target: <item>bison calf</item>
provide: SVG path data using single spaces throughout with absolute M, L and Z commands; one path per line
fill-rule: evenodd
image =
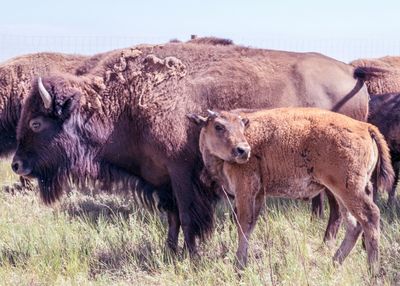
M 315 196 L 325 188 L 330 190 L 339 203 L 342 215 L 346 223 L 346 232 L 343 242 L 334 256 L 334 261 L 341 264 L 354 246 L 361 232 L 364 231 L 369 264 L 373 273 L 377 271 L 379 263 L 380 211 L 373 201 L 370 181 L 371 175 L 376 167 L 377 175 L 377 185 L 383 188 L 390 188 L 393 180 L 393 174 L 388 147 L 381 134 L 376 127 L 333 112 L 310 108 L 282 108 L 248 113 L 238 112 L 211 112 L 207 118 L 196 115 L 188 115 L 191 119 L 202 126 L 199 144 L 205 166 L 212 177 L 229 193 L 235 197 L 236 204 L 239 242 L 236 255 L 239 267 L 245 266 L 247 262 L 248 239 L 254 227 L 262 205 L 266 196 L 290 198 L 306 198 Z

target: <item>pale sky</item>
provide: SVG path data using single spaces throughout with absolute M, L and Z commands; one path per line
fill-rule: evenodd
M 400 1 L 392 0 L 377 1 L 367 0 L 339 0 L 335 1 L 299 0 L 250 1 L 222 0 L 185 1 L 177 0 L 162 1 L 148 0 L 139 1 L 117 0 L 110 1 L 98 0 L 71 0 L 67 1 L 45 0 L 6 0 L 1 4 L 0 17 L 0 61 L 20 54 L 43 51 L 54 51 L 89 54 L 141 43 L 162 43 L 174 38 L 186 41 L 192 33 L 201 36 L 218 36 L 232 39 L 235 43 L 262 48 L 320 52 L 344 61 L 365 57 L 379 57 L 387 55 L 400 55 Z

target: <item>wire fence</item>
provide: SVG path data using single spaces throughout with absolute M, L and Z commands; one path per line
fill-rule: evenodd
M 126 47 L 144 43 L 152 44 L 169 42 L 170 38 L 160 37 L 98 36 L 49 36 L 27 35 L 14 35 L 0 34 L 0 62 L 16 56 L 29 53 L 42 52 L 58 52 L 89 55 L 114 49 Z M 389 55 L 400 56 L 400 39 L 312 39 L 271 37 L 249 38 L 241 37 L 243 38 L 233 38 L 234 42 L 238 44 L 260 48 L 304 52 L 319 52 L 345 62 L 360 58 L 374 58 Z

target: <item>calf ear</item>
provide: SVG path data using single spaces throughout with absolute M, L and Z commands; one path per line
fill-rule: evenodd
M 207 122 L 207 118 L 205 117 L 200 116 L 200 115 L 190 113 L 186 115 L 190 120 L 196 124 L 201 126 L 205 126 L 205 125 Z

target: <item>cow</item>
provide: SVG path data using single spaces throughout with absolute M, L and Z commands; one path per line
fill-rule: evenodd
M 202 163 L 197 142 L 199 132 L 184 119 L 188 112 L 200 112 L 210 108 L 228 109 L 241 108 L 267 108 L 289 106 L 315 106 L 340 112 L 356 119 L 366 121 L 368 113 L 368 94 L 362 79 L 367 72 L 316 53 L 301 53 L 256 49 L 233 45 L 215 45 L 199 41 L 192 43 L 169 43 L 162 45 L 142 45 L 110 52 L 88 73 L 79 77 L 61 73 L 37 79 L 24 105 L 17 131 L 18 147 L 12 163 L 13 170 L 18 174 L 37 178 L 43 202 L 51 203 L 59 199 L 63 191 L 63 185 L 71 178 L 77 183 L 88 180 L 100 180 L 106 185 L 125 184 L 130 187 L 140 184 L 137 195 L 145 200 L 150 205 L 154 205 L 154 194 L 159 195 L 158 206 L 167 211 L 168 225 L 167 245 L 173 250 L 177 249 L 179 230 L 183 230 L 185 247 L 191 255 L 196 254 L 197 238 L 204 239 L 210 235 L 214 222 L 213 209 L 218 196 L 207 183 L 200 178 Z
M 341 264 L 353 248 L 361 232 L 364 232 L 369 264 L 373 273 L 377 275 L 379 268 L 380 211 L 373 201 L 372 194 L 371 176 L 376 168 L 375 184 L 381 188 L 387 189 L 391 187 L 394 175 L 390 160 L 389 150 L 383 136 L 375 126 L 329 111 L 313 108 L 280 108 L 253 112 L 217 112 L 209 111 L 209 117 L 193 114 L 188 115 L 193 122 L 202 127 L 199 140 L 199 147 L 205 167 L 211 176 L 231 195 L 235 197 L 237 224 L 239 241 L 236 255 L 239 269 L 247 265 L 247 252 L 250 236 L 266 197 L 279 197 L 295 199 L 312 197 L 328 188 L 339 203 L 342 215 L 346 222 L 346 232 L 343 242 L 334 256 L 334 261 Z
M 60 72 L 79 75 L 83 75 L 96 65 L 104 54 L 99 54 L 92 57 L 77 55 L 72 55 L 57 53 L 35 53 L 16 57 L 0 64 L 0 158 L 4 158 L 10 156 L 17 148 L 16 132 L 18 120 L 21 112 L 22 103 L 29 93 L 32 80 L 39 75 L 47 75 L 56 72 Z M 21 186 L 16 187 L 31 187 L 28 181 L 21 177 Z

